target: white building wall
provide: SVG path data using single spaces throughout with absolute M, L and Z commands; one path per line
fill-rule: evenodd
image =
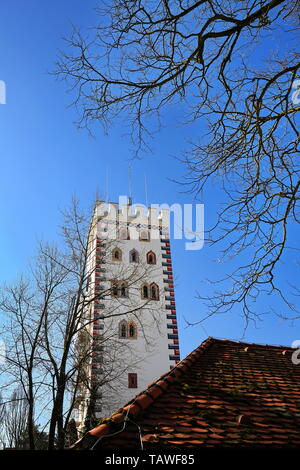
M 93 358 L 91 362 L 91 381 L 105 379 L 105 374 L 110 375 L 109 382 L 101 387 L 101 397 L 97 400 L 95 408 L 95 418 L 107 417 L 122 406 L 178 362 L 179 358 L 179 351 L 173 279 L 169 238 L 169 213 L 165 209 L 158 215 L 154 209 L 144 211 L 144 207 L 124 206 L 119 210 L 117 204 L 111 204 L 106 208 L 99 202 L 95 210 L 94 227 L 92 237 L 99 248 L 94 249 L 91 263 L 95 262 L 95 289 L 106 294 L 104 298 L 95 302 L 93 314 L 103 317 L 91 324 L 91 336 L 104 338 L 103 364 L 95 364 Z M 119 339 L 119 323 L 123 320 L 133 321 L 137 326 L 137 339 Z M 114 298 L 111 294 L 112 280 L 124 280 L 128 280 L 128 298 Z M 157 284 L 159 291 L 159 300 L 143 300 L 141 294 L 141 287 L 144 282 Z M 128 373 L 137 373 L 137 388 L 128 388 Z M 119 228 L 128 228 L 130 235 L 130 240 L 119 240 Z M 112 250 L 117 247 L 122 251 L 122 261 L 112 261 Z M 147 265 L 146 256 L 149 251 L 155 252 L 156 265 Z M 130 253 L 134 248 L 139 255 L 139 263 L 129 262 Z M 140 230 L 148 230 L 150 237 L 149 241 L 140 240 Z M 85 412 L 85 404 L 81 411 L 81 420 L 83 420 Z M 104 270 L 99 276 L 99 269 Z

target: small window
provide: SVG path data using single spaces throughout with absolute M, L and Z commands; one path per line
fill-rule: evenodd
M 129 256 L 129 261 L 132 263 L 138 263 L 139 261 L 139 256 L 138 252 L 134 249 L 130 251 Z
M 122 240 L 128 240 L 130 239 L 129 232 L 128 228 L 123 227 L 119 229 L 119 239 Z
M 135 324 L 136 323 L 130 322 L 128 325 L 128 338 L 131 339 L 136 339 L 137 337 L 137 328 Z
M 117 281 L 113 281 L 112 284 L 112 296 L 117 297 L 119 296 L 119 292 L 118 285 Z
M 159 290 L 157 284 L 153 283 L 152 283 L 150 287 L 150 295 L 152 300 L 159 300 Z
M 114 297 L 128 297 L 128 286 L 126 282 L 122 281 L 112 281 L 111 286 L 111 290 L 113 298 Z
M 150 239 L 149 231 L 147 230 L 141 230 L 139 235 L 140 240 L 145 241 L 149 241 Z
M 147 264 L 156 264 L 156 256 L 154 252 L 152 251 L 151 251 L 147 253 Z
M 125 297 L 129 296 L 127 294 L 127 283 L 122 283 L 120 289 L 120 295 L 121 297 Z
M 121 261 L 122 259 L 122 252 L 119 248 L 115 248 L 112 253 L 112 260 L 115 261 Z
M 147 299 L 149 298 L 149 288 L 147 284 L 144 284 L 142 287 L 142 298 Z
M 128 338 L 127 337 L 127 323 L 126 321 L 122 321 L 121 323 L 120 321 L 119 328 L 119 338 L 124 339 Z
M 138 384 L 137 386 L 137 374 L 135 373 L 129 373 L 128 376 L 128 388 L 137 388 Z
M 135 323 L 134 322 L 130 322 L 128 323 L 124 320 L 119 323 L 119 338 L 122 339 L 137 339 L 137 328 Z

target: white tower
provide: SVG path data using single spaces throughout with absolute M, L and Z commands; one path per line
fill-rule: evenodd
M 89 386 L 80 392 L 78 403 L 78 430 L 83 430 L 84 424 L 88 426 L 87 419 L 98 420 L 111 414 L 123 405 L 179 361 L 179 347 L 169 232 L 169 211 L 163 208 L 159 214 L 156 209 L 138 205 L 124 204 L 120 209 L 118 203 L 105 203 L 100 201 L 96 204 L 90 233 L 89 252 L 89 265 L 90 279 L 88 296 L 93 299 L 86 314 L 90 321 L 87 327 L 92 348 L 92 353 L 87 365 Z

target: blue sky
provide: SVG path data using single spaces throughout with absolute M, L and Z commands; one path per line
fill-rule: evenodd
M 59 50 L 64 48 L 63 36 L 68 36 L 73 23 L 82 28 L 95 24 L 94 0 L 69 0 L 46 2 L 35 0 L 6 0 L 1 3 L 0 52 L 0 79 L 7 83 L 7 105 L 0 105 L 0 201 L 1 222 L 0 231 L 0 282 L 14 280 L 25 269 L 35 249 L 38 238 L 55 239 L 59 222 L 59 208 L 66 206 L 75 191 L 84 205 L 91 204 L 97 190 L 104 195 L 106 191 L 106 174 L 109 174 L 109 195 L 112 200 L 118 200 L 119 195 L 128 194 L 128 168 L 131 156 L 129 150 L 130 144 L 120 123 L 114 126 L 106 136 L 100 126 L 95 131 L 95 138 L 90 137 L 86 131 L 78 131 L 73 122 L 78 118 L 74 109 L 68 106 L 73 96 L 67 93 L 65 84 L 56 80 L 48 72 L 52 70 Z M 227 268 L 215 262 L 219 255 L 216 247 L 205 247 L 197 252 L 185 251 L 184 241 L 174 240 L 172 246 L 174 271 L 177 278 L 176 294 L 182 356 L 184 356 L 208 336 L 235 339 L 241 339 L 243 322 L 238 309 L 225 316 L 214 317 L 201 326 L 187 328 L 183 317 L 196 322 L 206 311 L 205 305 L 195 298 L 196 292 L 205 293 L 207 289 L 206 278 L 217 279 Z M 169 180 L 184 175 L 184 166 L 171 156 L 175 154 L 180 156 L 190 132 L 181 130 L 176 121 L 180 114 L 180 109 L 175 107 L 168 111 L 164 122 L 165 128 L 155 137 L 153 153 L 131 163 L 134 202 L 145 203 L 144 176 L 147 176 L 148 200 L 152 203 L 193 203 L 192 195 L 183 193 L 182 188 Z M 268 317 L 257 329 L 250 325 L 244 340 L 253 342 L 290 345 L 300 334 L 297 323 L 292 325 L 277 318 Z M 214 220 L 221 195 L 217 187 L 211 186 L 203 195 L 207 224 Z M 283 266 L 282 273 L 297 271 L 292 258 Z M 271 297 L 264 305 L 258 305 L 258 312 L 274 301 Z

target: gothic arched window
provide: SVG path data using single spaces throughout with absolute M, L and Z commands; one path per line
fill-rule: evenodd
M 111 282 L 111 292 L 113 297 L 128 297 L 128 286 L 127 282 L 123 281 L 120 281 L 114 280 L 112 281 Z
M 129 256 L 129 261 L 134 263 L 138 263 L 139 261 L 139 255 L 137 251 L 137 250 L 134 249 L 130 251 Z
M 126 297 L 128 296 L 127 287 L 127 283 L 123 282 L 122 284 L 121 282 L 120 289 L 120 296 L 122 297 Z
M 128 338 L 131 339 L 136 339 L 137 337 L 137 328 L 134 322 L 129 322 L 128 327 Z
M 137 339 L 137 327 L 135 323 L 131 321 L 132 322 L 127 322 L 126 320 L 122 320 L 119 324 L 119 338 L 122 339 Z
M 122 252 L 119 248 L 115 248 L 114 250 L 113 248 L 112 255 L 112 260 L 115 261 L 121 261 L 122 259 Z
M 139 239 L 142 241 L 149 241 L 150 239 L 150 235 L 148 230 L 146 230 L 142 229 L 139 234 Z
M 122 228 L 119 228 L 119 239 L 124 240 L 128 240 L 130 239 L 129 232 L 128 228 L 124 227 L 120 227 Z
M 119 324 L 119 338 L 124 339 L 128 338 L 127 337 L 127 322 L 125 321 L 121 321 Z
M 142 292 L 141 292 L 143 300 L 144 299 L 148 299 L 149 297 L 149 286 L 147 284 L 143 284 L 142 287 Z
M 119 296 L 118 282 L 116 281 L 112 281 L 111 292 L 112 292 L 112 296 L 117 297 Z
M 152 251 L 151 251 L 147 253 L 147 264 L 156 264 L 156 256 L 154 252 Z
M 150 286 L 150 296 L 152 300 L 159 300 L 159 289 L 157 285 L 158 284 L 152 283 Z

